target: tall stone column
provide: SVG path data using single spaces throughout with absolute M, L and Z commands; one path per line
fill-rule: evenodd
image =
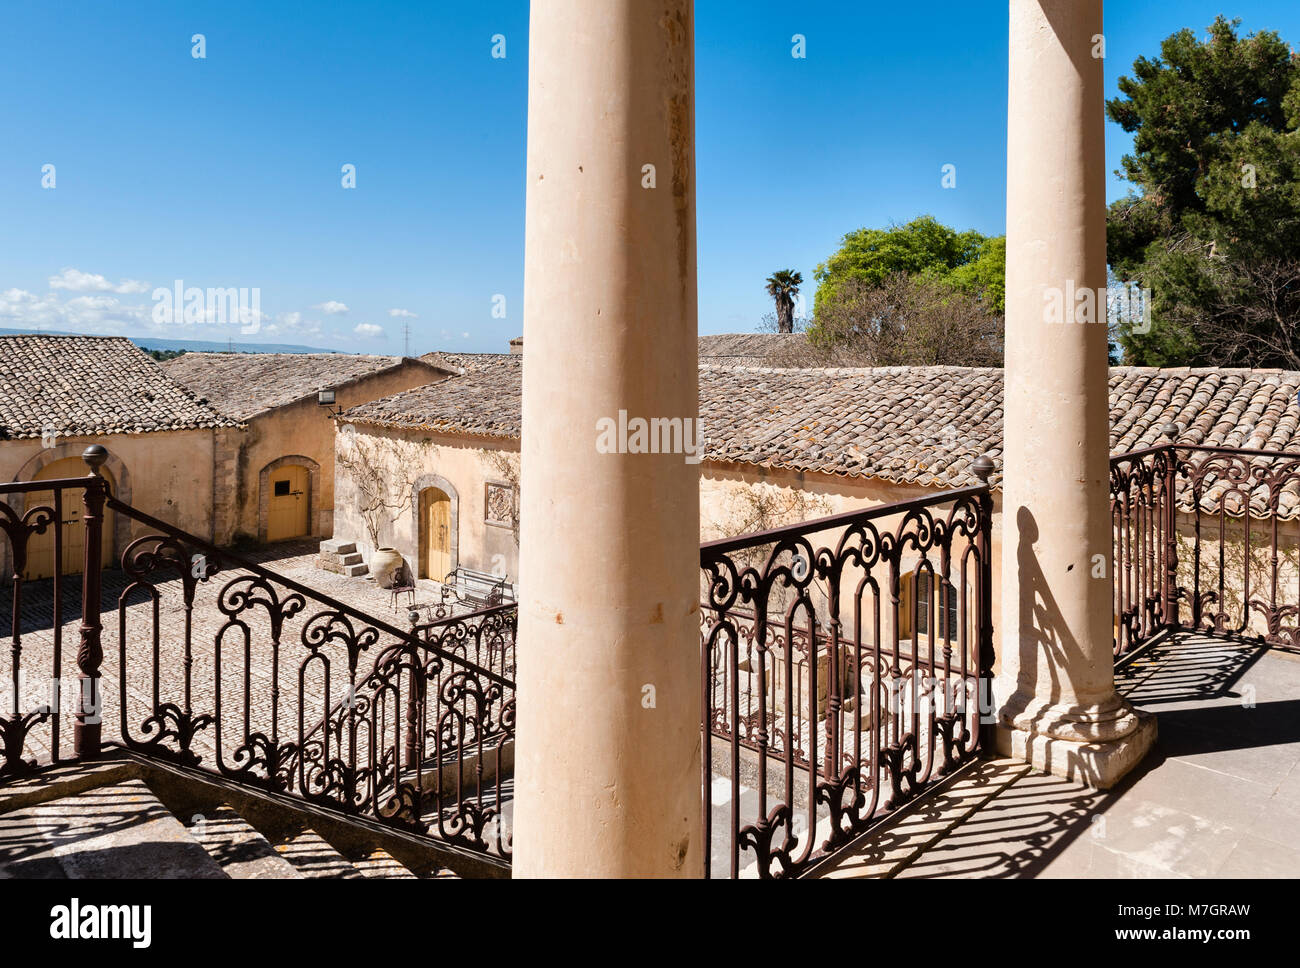
M 700 703 L 698 470 L 682 453 L 621 452 L 601 430 L 611 422 L 696 417 L 698 407 L 692 0 L 546 0 L 532 4 L 530 31 L 518 695 L 514 874 L 518 876 L 701 876 L 703 867 Z M 630 433 L 624 451 L 641 449 Z
M 1105 302 L 1106 274 L 1104 73 L 1101 55 L 1102 0 L 1010 0 L 1004 481 L 1001 628 L 997 633 L 999 656 L 999 748 L 1050 772 L 1109 788 L 1142 757 L 1155 739 L 1155 718 L 1138 714 L 1114 691 L 1108 480 L 1108 353 Z

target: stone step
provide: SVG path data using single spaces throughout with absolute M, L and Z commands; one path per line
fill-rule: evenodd
M 227 875 L 233 879 L 302 879 L 304 875 L 278 852 L 264 836 L 228 806 L 222 805 L 215 809 L 183 819 L 192 837 L 202 845 Z
M 237 801 L 237 808 L 210 789 L 196 793 L 193 789 L 159 785 L 160 798 L 139 774 L 137 764 L 106 762 L 58 769 L 0 786 L 0 878 L 84 879 L 97 878 L 301 879 L 414 879 L 457 876 L 451 871 L 431 865 L 419 850 L 410 857 L 396 848 L 401 861 L 362 831 L 332 820 L 325 828 L 333 839 L 327 839 L 292 812 L 253 798 Z
M 368 567 L 364 564 L 355 564 L 342 566 L 341 573 L 349 577 L 358 577 L 366 575 L 368 571 Z
M 365 876 L 357 867 L 315 831 L 309 828 L 281 839 L 273 846 L 278 854 L 297 869 L 301 877 L 313 879 L 358 879 Z
M 363 556 L 358 552 L 352 552 L 340 556 L 339 563 L 344 566 L 354 565 L 363 563 Z
M 357 551 L 355 542 L 338 539 L 330 539 L 320 542 L 320 552 L 339 555 L 344 555 L 353 553 Z
M 2 818 L 6 847 L 0 865 L 0 877 L 75 879 L 227 879 L 228 875 L 176 817 L 167 810 L 142 780 L 132 779 L 88 789 L 60 799 L 49 800 L 5 813 Z
M 364 856 L 352 861 L 353 866 L 367 878 L 380 879 L 418 879 L 416 875 L 390 854 L 381 848 L 376 848 Z

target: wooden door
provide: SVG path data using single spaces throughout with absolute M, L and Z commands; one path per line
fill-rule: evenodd
M 62 574 L 81 574 L 83 566 L 85 532 L 83 518 L 84 508 L 83 497 L 84 491 L 80 489 L 65 489 L 62 493 Z M 29 538 L 27 566 L 23 578 L 29 581 L 54 576 L 54 526 L 49 526 L 44 534 L 34 534 Z M 78 456 L 52 462 L 44 467 L 34 476 L 33 481 L 86 477 L 87 466 Z M 110 566 L 113 558 L 113 533 L 112 512 L 106 509 L 101 537 L 101 564 L 106 567 Z M 54 493 L 50 491 L 28 492 L 25 508 L 29 510 L 37 506 L 54 507 Z
M 450 558 L 450 498 L 438 488 L 426 488 L 420 492 L 419 507 L 419 576 L 442 581 L 451 569 Z
M 268 474 L 270 491 L 267 528 L 267 541 L 275 542 L 304 536 L 309 533 L 310 480 L 308 469 L 298 465 L 286 465 Z

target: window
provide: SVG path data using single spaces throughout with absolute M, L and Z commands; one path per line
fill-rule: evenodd
M 291 494 L 290 485 L 290 480 L 278 480 L 273 483 L 273 492 L 274 496 L 287 496 Z
M 932 604 L 933 580 L 928 570 L 917 574 L 903 575 L 901 586 L 899 625 L 899 638 L 906 638 L 912 636 L 913 598 L 915 603 L 917 635 L 928 636 Z M 939 637 L 955 640 L 958 636 L 958 605 L 956 588 L 946 580 L 943 584 L 945 592 L 938 604 L 945 607 L 946 623 L 942 612 L 937 613 L 940 621 Z

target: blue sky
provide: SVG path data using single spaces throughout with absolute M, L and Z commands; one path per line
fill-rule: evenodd
M 291 342 L 362 352 L 402 352 L 404 323 L 411 324 L 413 353 L 444 349 L 500 351 L 521 331 L 528 3 L 524 0 L 322 3 L 162 0 L 5 5 L 0 29 L 0 326 L 204 339 Z M 772 307 L 762 282 L 776 268 L 802 270 L 811 298 L 813 271 L 848 231 L 931 214 L 958 228 L 1004 231 L 1007 8 L 1005 0 L 940 0 L 924 4 L 697 0 L 697 117 L 700 331 L 755 330 Z M 1300 5 L 1291 0 L 1180 1 L 1108 0 L 1106 14 L 1108 87 L 1181 26 L 1203 31 L 1217 13 L 1243 18 L 1242 30 L 1273 29 L 1300 46 Z M 265 321 L 257 337 L 239 336 L 239 326 L 154 324 L 152 290 L 179 280 L 196 287 L 258 287 Z M 1107 150 L 1114 169 L 1130 140 L 1110 125 Z M 940 187 L 944 164 L 957 165 L 957 189 Z M 356 189 L 341 188 L 342 165 L 356 165 Z M 790 56 L 795 33 L 807 37 L 806 59 Z M 55 188 L 42 188 L 42 165 L 55 165 Z M 206 58 L 190 54 L 195 32 L 205 36 Z M 506 37 L 506 58 L 491 57 L 495 34 Z M 504 296 L 505 319 L 492 317 L 496 296 Z M 1112 177 L 1111 197 L 1123 194 L 1125 185 Z

